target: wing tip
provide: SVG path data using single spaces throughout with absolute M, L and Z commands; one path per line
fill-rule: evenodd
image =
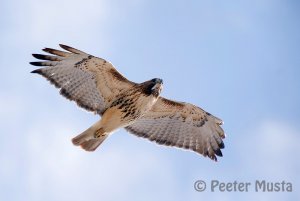
M 214 151 L 214 152 L 217 156 L 222 157 L 223 157 L 222 151 L 219 149 L 215 150 Z
M 64 49 L 72 48 L 69 46 L 65 45 L 61 43 L 60 42 L 59 46 Z
M 31 65 L 36 66 L 42 66 L 42 62 L 29 62 Z
M 29 73 L 34 73 L 41 74 L 42 70 L 41 72 L 41 69 L 37 69 L 32 71 Z
M 213 118 L 215 118 L 215 122 L 219 125 L 223 125 L 224 123 L 225 122 L 221 119 L 216 117 Z
M 37 58 L 39 54 L 37 54 L 33 53 L 32 56 L 36 58 Z
M 46 56 L 47 57 L 46 55 L 38 54 L 32 54 L 33 57 L 37 59 L 43 60 L 47 60 Z M 30 62 L 30 64 L 32 63 L 34 62 Z
M 28 62 L 32 65 L 35 66 L 54 66 L 55 64 L 55 63 L 47 61 L 48 62 L 43 62 L 45 61 L 41 62 Z
M 225 147 L 225 145 L 223 141 L 220 141 L 222 142 L 218 144 L 220 149 L 224 149 Z
M 75 48 L 71 47 L 67 45 L 61 44 L 58 45 L 63 49 L 66 50 L 75 54 L 86 54 L 86 53 L 82 51 Z
M 41 50 L 48 53 L 52 53 L 54 50 L 55 49 L 45 47 L 46 48 L 44 48 Z

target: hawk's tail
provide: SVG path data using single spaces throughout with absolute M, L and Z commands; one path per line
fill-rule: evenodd
M 108 134 L 109 133 L 104 132 L 104 131 L 101 127 L 100 121 L 99 121 L 93 125 L 85 131 L 74 138 L 72 140 L 73 144 L 77 146 L 81 146 L 84 150 L 89 151 L 95 151 L 100 144 L 107 138 Z

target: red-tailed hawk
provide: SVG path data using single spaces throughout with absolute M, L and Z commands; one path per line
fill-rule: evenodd
M 218 156 L 222 156 L 221 149 L 225 148 L 222 140 L 225 136 L 224 132 L 220 126 L 223 123 L 222 120 L 210 114 L 197 106 L 187 103 L 169 100 L 160 96 L 163 83 L 162 79 L 156 78 L 150 80 L 139 84 L 128 80 L 115 69 L 112 64 L 103 59 L 93 56 L 81 51 L 65 45 L 60 45 L 60 47 L 67 51 L 63 51 L 47 48 L 42 50 L 53 55 L 32 54 L 34 57 L 43 61 L 29 63 L 36 66 L 46 66 L 31 72 L 38 73 L 46 78 L 59 89 L 61 94 L 67 98 L 76 102 L 79 106 L 102 116 L 101 119 L 81 134 L 72 139 L 73 145 L 79 145 L 84 149 L 88 151 L 93 151 L 112 133 L 120 128 L 124 128 L 128 131 L 140 137 L 143 137 L 162 145 L 173 146 L 195 151 L 216 161 Z

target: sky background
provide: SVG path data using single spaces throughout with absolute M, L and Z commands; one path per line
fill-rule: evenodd
M 86 200 L 128 200 L 132 201 L 169 200 L 177 201 L 182 200 L 300 200 L 299 156 L 300 126 L 300 79 L 300 2 L 295 0 L 269 0 L 221 1 L 189 0 L 185 1 L 131 0 L 126 1 L 110 0 L 61 1 L 29 0 L 1 0 L 0 5 L 0 84 L 0 200 L 12 201 L 25 200 L 35 201 Z M 201 107 L 223 120 L 226 134 L 224 156 L 216 163 L 195 153 L 159 146 L 121 130 L 110 136 L 95 153 L 88 153 L 72 145 L 71 138 L 85 130 L 98 120 L 99 116 L 84 111 L 58 94 L 58 90 L 41 77 L 29 72 L 36 68 L 29 65 L 32 53 L 40 53 L 43 47 L 58 48 L 59 42 L 111 61 L 122 74 L 137 83 L 156 77 L 164 78 L 164 89 L 162 95 L 168 98 L 192 103 Z M 252 182 L 248 193 L 230 192 L 196 192 L 193 187 L 195 180 L 203 180 L 208 183 L 213 179 L 228 182 Z M 293 192 L 259 193 L 254 191 L 254 181 L 264 179 L 271 182 L 287 181 L 293 183 Z

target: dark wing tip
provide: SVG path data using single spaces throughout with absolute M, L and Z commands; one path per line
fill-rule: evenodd
M 59 45 L 62 49 L 66 50 L 75 54 L 80 54 L 85 53 L 81 51 L 72 47 L 62 44 L 59 44 Z
M 50 53 L 55 49 L 49 48 L 43 48 L 42 51 L 49 53 Z
M 43 66 L 43 63 L 41 62 L 30 62 L 31 65 L 38 66 Z
M 221 150 L 219 149 L 215 150 L 214 151 L 214 152 L 217 156 L 222 157 L 223 155 Z
M 212 154 L 214 155 L 208 155 L 209 158 L 216 162 L 219 160 L 217 159 L 216 155 Z
M 218 144 L 220 149 L 224 149 L 225 147 L 225 145 L 223 141 L 222 141 Z
M 43 59 L 43 56 L 45 55 L 37 54 L 32 54 L 33 57 L 39 59 Z
M 88 54 L 82 51 L 77 49 L 63 44 L 59 44 L 59 46 L 63 49 L 75 54 L 84 54 L 88 55 Z
M 42 74 L 42 73 L 41 69 L 37 69 L 30 72 L 33 73 Z
M 224 157 L 223 156 L 221 149 L 224 149 L 225 147 L 224 143 L 221 139 L 221 141 L 217 142 L 218 146 L 218 148 L 213 149 L 214 154 L 220 157 Z M 215 155 L 213 159 L 216 161 L 217 161 L 217 157 Z
M 54 49 L 50 48 L 46 48 L 42 49 L 43 51 L 51 54 L 63 57 L 66 57 L 70 55 L 70 53 Z
M 61 43 L 58 45 L 63 48 L 64 47 L 71 48 L 73 48 L 69 46 Z
M 46 61 L 48 62 L 28 62 L 32 65 L 37 66 L 53 66 L 56 64 L 51 62 L 50 62 Z
M 33 57 L 37 59 L 44 60 L 52 60 L 48 58 L 50 58 L 50 56 L 41 54 L 32 54 Z
M 64 49 L 66 49 L 71 48 L 71 47 L 63 44 L 59 44 L 60 47 Z

